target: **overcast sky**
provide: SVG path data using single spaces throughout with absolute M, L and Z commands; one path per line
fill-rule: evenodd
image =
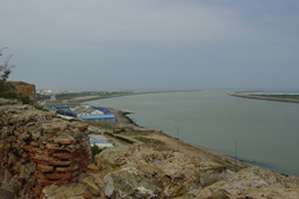
M 29 81 L 36 84 L 38 88 L 89 90 L 146 89 L 196 89 L 207 88 L 292 89 L 299 90 L 299 0 L 83 0 L 79 1 L 71 0 L 53 0 L 49 1 L 33 0 L 0 0 L 0 46 L 9 46 L 7 53 L 13 53 L 14 57 L 11 63 L 17 66 L 13 72 L 12 79 Z

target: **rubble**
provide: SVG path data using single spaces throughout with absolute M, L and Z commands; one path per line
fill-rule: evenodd
M 160 198 L 159 196 L 161 191 L 159 187 L 158 187 L 146 177 L 146 174 L 137 169 L 133 167 L 127 167 L 114 172 L 110 173 L 104 177 L 105 195 L 109 198 L 117 198 L 132 199 L 136 198 L 143 199 L 147 199 Z

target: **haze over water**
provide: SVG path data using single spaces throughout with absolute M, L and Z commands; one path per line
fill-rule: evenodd
M 120 109 L 128 109 L 136 113 L 130 116 L 139 124 L 146 127 L 160 129 L 172 136 L 177 137 L 187 142 L 197 146 L 202 146 L 227 154 L 243 159 L 260 163 L 272 168 L 288 174 L 299 175 L 299 161 L 298 157 L 299 145 L 299 104 L 286 103 L 245 99 L 228 96 L 224 91 L 200 91 L 196 92 L 182 92 L 164 93 L 140 95 L 106 99 L 90 102 L 90 104 L 104 105 Z

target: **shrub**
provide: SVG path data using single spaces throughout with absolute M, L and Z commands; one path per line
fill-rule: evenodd
M 0 97 L 3 98 L 11 99 L 15 99 L 23 103 L 24 104 L 33 104 L 33 100 L 30 97 L 22 95 L 22 94 L 17 93 L 15 87 L 10 83 L 6 81 L 1 80 L 0 83 Z
M 102 149 L 100 149 L 97 145 L 93 145 L 91 148 L 92 157 L 92 161 L 95 162 L 95 156 L 104 150 Z

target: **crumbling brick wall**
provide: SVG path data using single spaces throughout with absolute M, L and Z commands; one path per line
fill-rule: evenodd
M 37 198 L 40 197 L 42 188 L 51 184 L 65 184 L 76 181 L 81 173 L 85 172 L 87 166 L 90 160 L 90 149 L 87 134 L 85 133 L 87 126 L 81 123 L 71 123 L 55 118 L 54 114 L 37 110 L 31 106 L 23 105 L 9 105 L 0 107 L 0 191 L 11 191 L 19 197 Z
M 14 81 L 10 82 L 15 86 L 17 92 L 26 96 L 33 98 L 35 98 L 36 94 L 36 89 L 34 84 L 30 84 L 25 82 L 19 81 Z

